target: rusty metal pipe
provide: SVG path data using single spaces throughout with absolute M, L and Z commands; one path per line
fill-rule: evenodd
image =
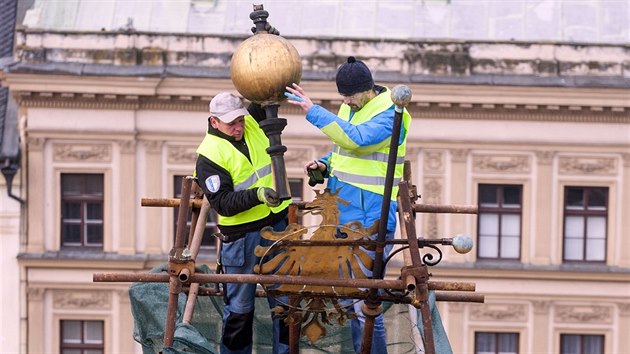
M 478 207 L 473 205 L 448 205 L 418 204 L 414 204 L 413 208 L 416 212 L 439 213 L 448 213 L 471 214 L 478 214 Z
M 148 207 L 179 207 L 181 202 L 180 198 L 141 198 L 141 206 Z M 202 205 L 202 201 L 198 199 L 189 200 L 188 207 L 196 208 L 200 208 Z

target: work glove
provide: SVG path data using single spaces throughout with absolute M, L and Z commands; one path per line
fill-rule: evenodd
M 259 187 L 257 191 L 257 196 L 259 201 L 265 204 L 270 207 L 274 207 L 279 205 L 280 201 L 279 196 L 277 192 L 270 188 L 264 187 Z

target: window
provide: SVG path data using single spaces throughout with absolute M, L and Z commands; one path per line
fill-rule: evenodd
M 214 209 L 210 209 L 206 222 L 205 229 L 202 239 L 200 251 L 215 249 L 216 247 L 216 242 L 214 233 L 218 232 L 217 221 L 217 214 Z M 185 176 L 180 175 L 176 175 L 173 180 L 174 182 L 173 189 L 175 198 L 180 198 L 182 190 L 182 181 Z M 179 209 L 177 206 L 174 210 L 174 216 L 173 241 L 175 239 Z M 189 209 L 185 239 L 187 244 L 188 237 L 190 230 L 191 223 L 190 219 L 191 215 L 191 211 Z
M 104 354 L 104 334 L 103 330 L 104 326 L 103 321 L 64 320 L 61 320 L 61 342 L 60 354 Z
M 602 262 L 606 260 L 607 216 L 608 188 L 602 187 L 565 187 L 564 206 L 564 234 L 563 257 L 564 261 L 575 261 Z
M 103 203 L 104 179 L 102 174 L 61 174 L 61 241 L 62 247 L 102 247 L 103 243 Z
M 560 337 L 561 345 L 560 354 L 604 354 L 604 335 L 590 335 L 568 334 L 561 334 L 561 339 Z
M 501 333 L 479 332 L 475 332 L 475 354 L 514 354 L 518 353 L 519 339 L 519 333 Z
M 522 185 L 505 185 L 479 184 L 478 189 L 478 240 L 477 255 L 479 259 L 520 259 L 521 216 L 522 212 Z

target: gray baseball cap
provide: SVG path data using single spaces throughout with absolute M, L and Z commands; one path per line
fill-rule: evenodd
M 248 115 L 249 113 L 244 107 L 241 99 L 232 93 L 223 92 L 216 95 L 210 102 L 209 107 L 210 114 L 218 118 L 225 123 L 230 123 L 240 116 Z

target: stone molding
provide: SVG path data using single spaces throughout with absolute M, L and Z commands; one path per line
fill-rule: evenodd
M 555 319 L 557 322 L 572 323 L 610 323 L 612 320 L 612 308 L 609 306 L 590 306 L 568 305 L 555 305 Z
M 311 156 L 311 150 L 306 148 L 297 147 L 288 147 L 288 150 L 284 154 L 284 159 L 286 166 L 301 167 L 309 160 L 308 156 Z
M 463 163 L 467 162 L 468 157 L 470 150 L 468 149 L 449 149 L 449 150 L 451 157 L 451 162 L 456 163 Z
M 617 171 L 616 159 L 611 157 L 610 158 L 604 157 L 587 157 L 559 156 L 559 172 L 562 174 L 569 174 L 573 175 L 578 174 L 601 175 L 614 175 Z
M 27 137 L 26 140 L 27 147 L 30 152 L 42 152 L 44 149 L 45 144 L 47 139 L 38 137 Z
M 543 165 L 552 165 L 555 154 L 555 151 L 540 151 L 540 150 L 535 152 L 538 164 Z
M 481 321 L 494 321 L 517 322 L 523 322 L 527 320 L 527 306 L 523 304 L 486 304 L 484 307 L 478 306 L 471 307 L 470 316 L 472 320 Z
M 135 153 L 136 149 L 137 142 L 134 140 L 118 140 L 117 142 L 120 148 L 120 152 L 123 154 L 131 154 Z
M 548 315 L 549 311 L 551 307 L 552 303 L 551 301 L 543 300 L 535 300 L 531 302 L 535 314 L 542 315 Z
M 55 143 L 53 146 L 53 161 L 58 162 L 111 162 L 112 158 L 111 145 L 107 144 L 87 144 L 65 143 Z
M 167 147 L 167 162 L 173 164 L 195 164 L 197 157 L 196 148 L 197 150 L 197 145 L 171 145 Z
M 77 291 L 55 290 L 53 293 L 53 308 L 58 309 L 111 309 L 112 303 L 111 293 L 107 291 Z
M 424 159 L 423 170 L 425 174 L 443 174 L 445 165 L 444 156 L 445 154 L 443 150 L 423 150 Z
M 474 172 L 483 173 L 492 173 L 496 172 L 507 173 L 529 173 L 531 170 L 530 158 L 528 156 L 520 155 L 499 155 L 477 154 L 473 154 L 472 158 L 473 170 Z
M 619 310 L 619 314 L 626 317 L 630 316 L 630 303 L 618 303 L 617 305 Z
M 40 288 L 29 287 L 28 289 L 27 287 L 27 293 L 28 301 L 31 302 L 39 302 L 43 301 L 45 292 L 46 292 L 46 289 Z
M 164 141 L 160 140 L 143 140 L 141 141 L 145 148 L 147 153 L 156 154 L 161 154 L 162 152 L 162 148 L 164 144 Z
M 457 102 L 435 102 L 417 101 L 410 103 L 407 108 L 412 117 L 436 119 L 497 120 L 526 121 L 594 122 L 599 123 L 628 123 L 630 107 L 563 106 L 518 104 L 514 105 L 496 104 L 473 104 Z M 44 108 L 111 110 L 164 110 L 206 112 L 211 96 L 173 95 L 147 96 L 107 94 L 96 94 L 76 93 L 72 94 L 53 92 L 30 92 L 20 91 L 15 94 L 20 104 L 26 107 Z M 340 101 L 323 100 L 313 96 L 313 102 L 321 105 L 328 110 L 336 112 L 340 106 Z M 303 111 L 295 107 L 282 104 L 279 111 L 280 115 L 303 115 Z

